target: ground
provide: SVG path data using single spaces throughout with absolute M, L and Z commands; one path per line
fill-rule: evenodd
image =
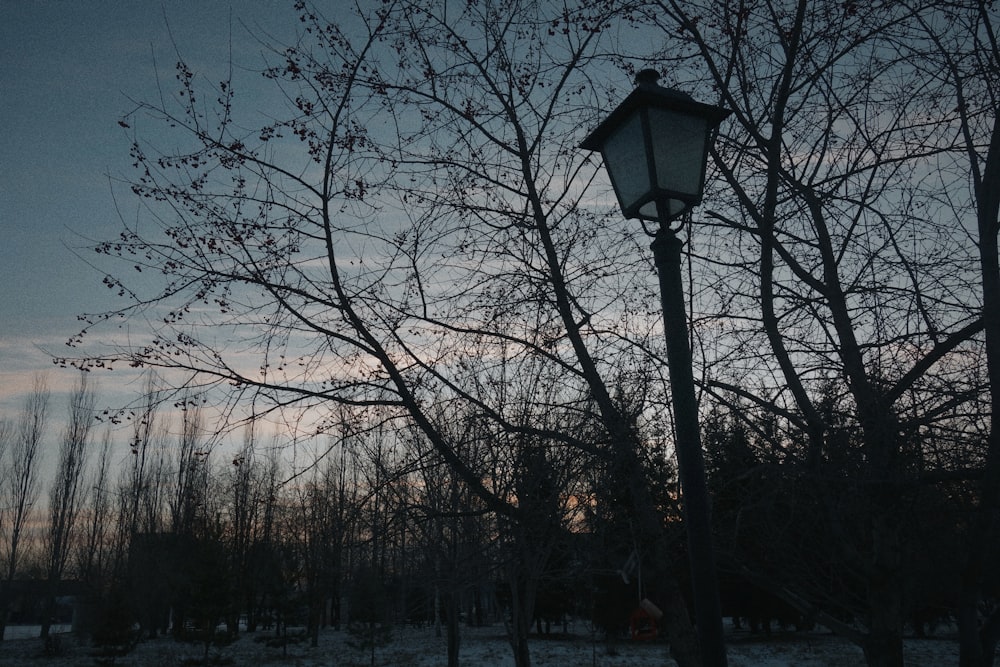
M 729 667 L 854 667 L 864 664 L 860 650 L 823 630 L 807 633 L 785 633 L 766 640 L 743 631 L 729 631 Z M 622 641 L 611 646 L 597 639 L 581 623 L 567 634 L 551 638 L 531 637 L 532 664 L 536 667 L 664 667 L 675 664 L 666 658 L 667 649 L 664 643 Z M 243 634 L 233 645 L 211 649 L 212 664 L 259 667 L 286 665 L 297 667 L 361 667 L 371 665 L 370 655 L 350 646 L 348 633 L 324 629 L 317 649 L 303 642 L 290 645 L 284 657 L 281 648 L 271 647 L 259 639 L 271 633 Z M 69 634 L 61 634 L 55 651 L 46 656 L 40 639 L 10 639 L 0 644 L 0 667 L 80 667 L 97 665 L 92 648 Z M 376 665 L 383 667 L 439 667 L 446 664 L 446 640 L 436 637 L 433 629 L 395 628 L 389 644 L 376 650 Z M 464 628 L 459 662 L 464 666 L 514 667 L 510 649 L 504 637 L 503 627 Z M 167 637 L 140 643 L 133 652 L 113 663 L 120 667 L 170 667 L 199 664 L 204 651 L 200 646 L 177 643 Z M 929 639 L 907 639 L 904 658 L 907 667 L 939 667 L 957 664 L 958 647 L 952 633 Z

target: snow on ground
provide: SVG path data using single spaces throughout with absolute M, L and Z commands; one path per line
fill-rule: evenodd
M 727 651 L 730 667 L 852 667 L 864 665 L 861 650 L 823 630 L 807 633 L 777 633 L 771 640 L 741 632 L 731 632 Z M 536 667 L 665 667 L 676 664 L 668 658 L 666 643 L 621 641 L 610 646 L 589 633 L 581 623 L 574 633 L 548 638 L 531 636 L 532 664 Z M 321 633 L 319 646 L 311 649 L 306 642 L 289 645 L 285 657 L 280 649 L 256 640 L 271 633 L 244 634 L 232 645 L 211 649 L 212 664 L 260 667 L 283 665 L 298 667 L 361 667 L 370 665 L 370 655 L 348 645 L 349 634 L 328 629 Z M 89 667 L 96 664 L 90 645 L 80 643 L 72 634 L 60 634 L 57 654 L 45 655 L 40 639 L 11 639 L 0 643 L 0 667 Z M 376 650 L 376 664 L 380 667 L 439 667 L 446 664 L 446 640 L 436 637 L 433 629 L 395 628 L 389 644 Z M 469 667 L 513 667 L 514 663 L 501 625 L 482 628 L 464 628 L 459 663 Z M 129 655 L 117 659 L 115 664 L 122 667 L 170 667 L 199 664 L 204 649 L 197 645 L 178 643 L 168 638 L 142 641 Z M 953 634 L 940 638 L 906 640 L 905 663 L 908 667 L 939 667 L 958 664 L 958 645 Z

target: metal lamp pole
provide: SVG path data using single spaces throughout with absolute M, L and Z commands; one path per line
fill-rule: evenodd
M 659 279 L 675 427 L 675 445 L 688 541 L 688 554 L 694 597 L 695 617 L 702 660 L 705 667 L 725 667 L 727 663 L 712 541 L 709 497 L 702 454 L 698 413 L 681 272 L 681 241 L 669 226 L 662 223 L 652 244 Z
M 705 476 L 681 271 L 681 242 L 676 233 L 679 227 L 670 226 L 701 201 L 712 132 L 731 111 L 697 102 L 686 93 L 657 85 L 659 73 L 649 69 L 637 73 L 635 90 L 580 144 L 585 150 L 600 151 L 625 218 L 657 222 L 659 226 L 652 246 L 659 277 L 675 426 L 675 447 L 682 492 L 697 628 L 702 660 L 704 667 L 726 667 L 727 663 L 712 543 L 709 496 Z

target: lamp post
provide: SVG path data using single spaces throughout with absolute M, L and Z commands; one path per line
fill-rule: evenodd
M 683 497 L 697 629 L 703 664 L 707 667 L 723 667 L 727 664 L 711 532 L 710 507 L 704 467 L 681 272 L 681 240 L 676 236 L 682 224 L 673 224 L 701 201 L 709 147 L 713 130 L 731 111 L 696 102 L 686 93 L 658 86 L 659 73 L 648 69 L 637 73 L 635 90 L 585 139 L 580 148 L 601 152 L 624 216 L 658 223 L 652 247 L 659 277 L 675 426 L 675 448 Z

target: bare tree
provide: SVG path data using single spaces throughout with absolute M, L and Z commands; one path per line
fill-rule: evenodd
M 482 502 L 470 491 L 417 431 L 406 436 L 407 456 L 416 468 L 413 497 L 407 509 L 413 533 L 412 541 L 420 554 L 419 569 L 427 574 L 428 588 L 413 592 L 422 597 L 423 605 L 412 610 L 416 618 L 430 618 L 439 637 L 442 633 L 442 621 L 445 629 L 448 666 L 454 667 L 460 664 L 461 631 L 460 624 L 463 592 L 475 586 L 483 577 L 483 569 L 488 571 L 498 565 L 491 560 L 489 566 L 483 568 L 481 563 L 489 558 L 490 535 L 496 532 L 495 517 L 484 511 Z M 453 413 L 447 421 L 452 425 L 448 432 L 454 447 L 467 459 L 489 460 L 490 456 L 485 437 L 470 414 Z M 448 407 L 440 405 L 437 410 L 447 411 Z
M 107 280 L 131 302 L 93 321 L 159 312 L 147 342 L 91 362 L 166 368 L 270 403 L 276 409 L 311 412 L 316 433 L 336 427 L 331 403 L 366 408 L 416 425 L 457 477 L 495 514 L 518 519 L 522 508 L 501 493 L 485 462 L 464 456 L 431 406 L 451 401 L 467 405 L 493 432 L 569 446 L 620 464 L 636 529 L 656 546 L 661 564 L 669 551 L 642 462 L 643 426 L 667 419 L 662 386 L 654 386 L 638 420 L 609 389 L 618 369 L 655 369 L 661 365 L 647 256 L 639 233 L 620 232 L 588 185 L 598 172 L 575 146 L 619 93 L 603 82 L 641 61 L 669 65 L 673 82 L 734 109 L 714 153 L 716 174 L 708 193 L 705 220 L 689 238 L 694 286 L 691 304 L 704 388 L 719 402 L 748 401 L 777 421 L 770 444 L 776 460 L 821 479 L 830 466 L 831 427 L 818 405 L 823 384 L 834 378 L 865 466 L 847 488 L 864 496 L 850 522 L 863 528 L 842 544 L 844 561 L 862 573 L 866 598 L 856 609 L 858 624 L 839 627 L 862 646 L 871 664 L 900 664 L 907 575 L 901 559 L 915 534 L 901 521 L 927 463 L 914 435 L 943 428 L 956 410 L 981 395 L 982 307 L 967 296 L 982 274 L 968 231 L 943 214 L 931 160 L 955 148 L 955 132 L 926 110 L 941 111 L 941 81 L 918 78 L 906 41 L 921 31 L 920 16 L 929 6 L 769 0 L 758 2 L 650 2 L 645 14 L 629 3 L 484 2 L 461 5 L 409 0 L 331 22 L 301 2 L 302 40 L 274 52 L 266 73 L 291 105 L 286 116 L 258 124 L 234 103 L 233 81 L 206 85 L 181 61 L 175 97 L 143 105 L 122 122 L 133 136 L 134 192 L 148 204 L 151 224 L 131 225 L 97 250 L 165 280 L 156 292 L 132 291 L 123 270 Z M 545 406 L 557 417 L 545 424 L 515 420 L 503 399 L 503 383 L 532 364 L 543 364 L 564 389 Z M 667 606 L 674 655 L 684 667 L 700 662 L 677 586 Z M 177 150 L 165 153 L 143 138 L 147 122 L 164 123 L 177 132 Z M 592 421 L 585 441 L 573 430 L 585 405 Z M 221 345 L 203 324 L 223 326 L 233 345 Z M 619 30 L 638 30 L 649 39 L 615 43 Z
M 769 430 L 754 415 L 767 415 L 785 431 L 772 432 L 770 455 L 783 472 L 827 491 L 816 496 L 844 528 L 836 557 L 844 571 L 859 572 L 852 625 L 833 624 L 863 648 L 869 665 L 902 665 L 902 634 L 909 590 L 918 585 L 903 556 L 920 541 L 918 526 L 906 520 L 929 474 L 921 439 L 955 428 L 956 410 L 972 415 L 987 383 L 979 371 L 984 322 L 970 286 L 978 284 L 976 248 L 967 226 L 972 210 L 948 210 L 956 190 L 934 164 L 956 148 L 954 101 L 943 94 L 948 84 L 924 68 L 917 47 L 936 2 L 899 5 L 771 0 L 763 2 L 689 3 L 664 0 L 651 3 L 647 22 L 679 37 L 651 59 L 670 65 L 672 83 L 712 98 L 735 112 L 721 130 L 713 156 L 719 179 L 710 188 L 734 206 L 709 208 L 690 236 L 695 287 L 694 316 L 705 354 L 704 387 L 732 405 L 745 400 L 755 410 L 743 412 L 757 434 Z M 834 459 L 834 446 L 844 433 L 861 466 L 850 470 Z M 831 421 L 821 404 L 828 383 L 835 383 L 843 426 Z M 768 571 L 782 585 L 790 585 L 778 568 Z M 861 502 L 835 506 L 853 493 Z M 767 571 L 767 562 L 756 560 L 752 567 Z M 974 419 L 961 427 L 975 432 Z
M 256 631 L 258 589 L 252 570 L 252 549 L 261 539 L 264 532 L 264 508 L 269 504 L 268 495 L 274 492 L 268 488 L 264 470 L 258 449 L 256 424 L 250 423 L 245 427 L 242 447 L 233 459 L 228 478 L 229 550 L 235 581 L 235 587 L 247 618 L 247 630 Z M 230 619 L 230 625 L 235 626 L 236 620 Z
M 201 82 L 183 62 L 177 72 L 180 88 L 166 104 L 143 104 L 121 123 L 134 133 L 133 156 L 139 169 L 133 189 L 163 226 L 151 236 L 132 228 L 97 251 L 164 274 L 163 290 L 151 295 L 130 291 L 125 274 L 108 280 L 135 302 L 116 314 L 93 317 L 94 324 L 156 304 L 163 316 L 147 343 L 94 362 L 175 369 L 273 401 L 276 407 L 330 414 L 329 405 L 380 406 L 415 424 L 467 487 L 493 512 L 516 517 L 518 506 L 499 495 L 484 466 L 459 454 L 429 407 L 441 400 L 464 401 L 495 429 L 546 438 L 621 461 L 630 471 L 637 531 L 660 536 L 663 526 L 649 496 L 638 452 L 644 442 L 606 384 L 621 367 L 642 367 L 660 343 L 646 317 L 652 286 L 639 232 L 623 233 L 578 206 L 585 158 L 575 146 L 585 127 L 594 123 L 608 93 L 588 68 L 596 63 L 622 7 L 619 3 L 484 3 L 453 11 L 436 3 L 413 0 L 331 23 L 303 3 L 299 8 L 306 31 L 300 44 L 278 50 L 266 73 L 293 104 L 288 115 L 248 135 L 236 119 L 230 80 L 213 90 L 219 106 L 202 107 Z M 574 418 L 552 420 L 555 428 L 516 422 L 503 412 L 497 385 L 526 361 L 545 365 L 566 389 L 549 408 Z M 683 665 L 697 665 L 695 643 L 679 591 L 670 602 L 673 651 Z M 141 127 L 149 120 L 164 121 L 185 137 L 187 149 L 161 155 L 143 141 Z M 586 442 L 560 428 L 576 421 L 582 395 L 590 396 L 600 441 Z M 233 344 L 219 347 L 191 317 L 223 324 Z M 324 432 L 337 421 L 329 418 L 315 427 Z
M 60 448 L 56 474 L 50 491 L 48 532 L 45 546 L 48 584 L 47 608 L 41 627 L 41 638 L 46 640 L 55 613 L 56 597 L 77 528 L 77 520 L 80 508 L 80 483 L 85 467 L 95 419 L 95 392 L 88 382 L 86 374 L 81 374 L 70 397 L 69 417 Z
M 104 430 L 95 468 L 89 477 L 90 485 L 86 497 L 84 509 L 85 522 L 82 539 L 77 543 L 77 569 L 83 582 L 87 583 L 96 593 L 102 592 L 108 581 L 109 556 L 112 537 L 111 529 L 112 491 L 110 476 L 112 440 L 110 430 Z
M 12 422 L 7 419 L 0 420 L 0 460 L 4 460 L 13 440 L 14 434 L 14 426 Z M 7 471 L 6 465 L 2 470 Z M 4 477 L 6 476 L 6 472 L 4 472 Z M 0 483 L 4 480 L 0 479 Z
M 345 508 L 340 506 L 339 501 L 342 495 L 338 493 L 336 469 L 327 463 L 321 467 L 314 468 L 314 473 L 296 493 L 296 514 L 299 545 L 305 580 L 305 594 L 308 611 L 307 632 L 313 647 L 318 645 L 320 625 L 324 622 L 326 606 L 331 603 L 331 596 L 339 594 L 339 588 L 336 584 L 343 576 L 341 569 Z
M 282 536 L 278 512 L 280 507 L 281 469 L 277 446 L 272 446 L 266 456 L 261 477 L 261 494 L 259 498 L 259 523 L 247 555 L 247 578 L 249 583 L 245 591 L 250 600 L 247 605 L 248 630 L 255 631 L 261 619 L 274 610 L 284 584 L 278 562 L 278 553 Z
M 25 530 L 40 492 L 39 479 L 40 471 L 41 447 L 48 416 L 49 393 L 44 381 L 39 375 L 35 377 L 32 390 L 25 401 L 17 422 L 10 449 L 9 470 L 2 492 L 2 496 L 7 514 L 6 531 L 3 542 L 5 561 L 0 593 L 0 642 L 4 635 L 12 584 L 17 574 L 21 556 L 25 548 Z
M 163 528 L 166 517 L 164 512 L 165 496 L 167 489 L 167 429 L 159 410 L 163 398 L 156 374 L 150 373 L 147 378 L 141 407 L 133 418 L 132 438 L 130 443 L 131 459 L 125 468 L 127 476 L 127 514 L 125 524 L 129 539 L 137 533 L 157 533 Z
M 203 418 L 199 405 L 193 400 L 185 398 L 182 405 L 182 429 L 177 443 L 176 468 L 171 496 L 167 501 L 170 513 L 170 530 L 176 534 L 193 534 L 195 527 L 195 520 L 199 511 L 203 509 L 206 502 L 209 448 L 203 444 L 204 428 Z
M 968 531 L 968 556 L 963 570 L 959 614 L 962 667 L 992 666 L 1000 634 L 1000 608 L 995 607 L 984 619 L 980 617 L 984 597 L 996 597 L 983 589 L 988 559 L 1000 543 L 1000 427 L 996 421 L 1000 410 L 1000 252 L 998 248 L 1000 205 L 1000 115 L 996 112 L 1000 91 L 1000 43 L 997 36 L 1000 20 L 990 3 L 979 0 L 943 5 L 919 16 L 930 48 L 915 53 L 920 59 L 920 70 L 928 77 L 944 76 L 949 102 L 955 106 L 949 115 L 961 135 L 955 152 L 944 156 L 937 162 L 943 179 L 951 179 L 950 188 L 961 192 L 971 184 L 972 203 L 975 209 L 978 254 L 982 275 L 982 319 L 984 327 L 990 422 L 985 451 L 981 455 L 982 480 L 978 490 L 979 503 Z M 950 199 L 955 220 L 962 221 L 967 217 L 970 203 Z
M 127 458 L 119 469 L 116 491 L 117 496 L 113 559 L 113 579 L 123 582 L 129 567 L 129 552 L 137 535 L 161 533 L 167 519 L 164 506 L 168 487 L 167 452 L 167 434 L 158 409 L 163 400 L 154 374 L 147 375 L 139 407 L 131 412 L 132 429 Z
M 421 468 L 421 477 L 424 482 L 424 492 L 419 498 L 419 510 L 414 517 L 418 544 L 423 546 L 431 581 L 429 612 L 437 633 L 440 637 L 442 618 L 446 629 L 448 666 L 453 667 L 459 664 L 460 646 L 460 615 L 462 590 L 469 584 L 469 572 L 467 567 L 471 562 L 468 546 L 474 538 L 475 532 L 464 530 L 469 520 L 463 520 L 463 515 L 475 516 L 475 497 L 468 494 L 454 476 L 449 476 L 445 465 L 428 461 Z
M 11 447 L 15 434 L 15 428 L 13 423 L 6 419 L 0 419 L 0 488 L 7 489 L 7 479 L 10 470 L 6 458 L 8 451 Z M 4 535 L 6 515 L 6 511 L 0 508 L 0 535 Z

